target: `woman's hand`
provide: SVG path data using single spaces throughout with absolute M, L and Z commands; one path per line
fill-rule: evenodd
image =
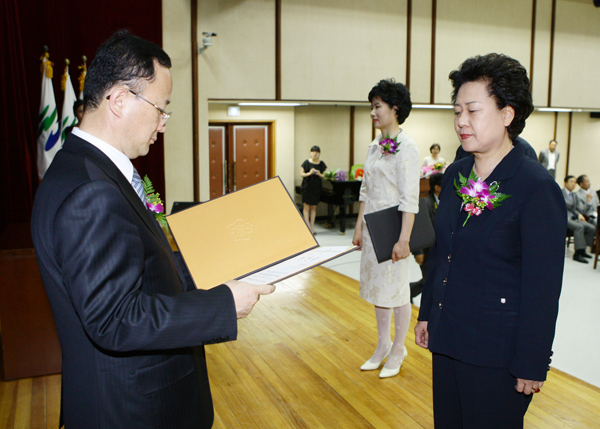
M 418 321 L 414 329 L 415 333 L 415 340 L 416 344 L 426 349 L 428 348 L 428 331 L 427 329 L 428 325 L 428 321 Z
M 360 247 L 358 248 L 362 248 L 362 243 L 363 239 L 362 236 L 362 232 L 361 228 L 356 227 L 355 230 L 352 242 L 353 244 L 354 245 Z
M 515 389 L 520 393 L 524 393 L 525 395 L 529 395 L 533 393 L 539 393 L 541 388 L 545 382 L 541 381 L 537 381 L 527 380 L 517 378 L 517 383 Z
M 409 241 L 404 239 L 401 237 L 399 241 L 394 245 L 392 255 L 392 262 L 394 262 L 407 258 L 410 254 Z

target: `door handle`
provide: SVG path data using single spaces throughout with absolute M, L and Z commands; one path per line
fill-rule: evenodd
M 237 179 L 236 170 L 236 161 L 234 161 L 233 164 L 233 174 L 234 190 L 236 190 L 236 177 Z

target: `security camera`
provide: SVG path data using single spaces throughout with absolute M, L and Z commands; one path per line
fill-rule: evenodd
M 198 53 L 202 53 L 208 47 L 213 45 L 212 39 L 213 35 L 216 38 L 217 34 L 213 32 L 201 32 L 204 37 L 202 41 L 202 45 L 203 46 L 198 49 Z

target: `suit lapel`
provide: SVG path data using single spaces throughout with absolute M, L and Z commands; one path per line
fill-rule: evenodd
M 84 140 L 74 135 L 70 134 L 62 148 L 80 154 L 92 162 L 105 172 L 106 176 L 119 188 L 126 199 L 144 223 L 158 239 L 165 240 L 164 235 L 153 217 L 131 185 L 114 163 L 101 151 L 91 144 Z
M 450 208 L 450 225 L 453 232 L 457 232 L 456 231 L 459 225 L 458 219 L 461 211 L 462 200 L 456 193 L 454 185 L 455 179 L 457 184 L 459 184 L 459 178 L 458 173 L 462 174 L 464 177 L 468 177 L 473 167 L 474 163 L 474 157 L 468 157 L 465 161 L 461 162 L 459 167 L 458 172 L 454 173 L 450 183 L 451 189 L 452 190 L 448 192 L 454 197 L 449 198 Z

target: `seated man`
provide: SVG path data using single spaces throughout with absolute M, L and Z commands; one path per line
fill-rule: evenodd
M 580 188 L 576 194 L 578 198 L 579 208 L 586 218 L 589 223 L 596 225 L 597 223 L 597 208 L 599 204 L 598 194 L 592 189 L 590 181 L 587 175 L 580 175 L 577 179 L 577 183 Z
M 583 263 L 589 263 L 585 258 L 591 258 L 592 256 L 586 253 L 586 244 L 591 247 L 595 232 L 595 227 L 591 224 L 587 222 L 583 214 L 578 209 L 579 206 L 577 194 L 573 192 L 576 182 L 575 176 L 569 175 L 564 179 L 564 184 L 563 192 L 567 208 L 567 229 L 573 231 L 575 246 L 575 253 L 573 257 L 574 260 Z
M 424 202 L 423 206 L 430 216 L 432 224 L 434 223 L 435 217 L 439 202 L 439 197 L 441 190 L 441 185 L 444 174 L 441 173 L 429 175 L 430 194 L 422 199 Z M 422 279 L 417 282 L 410 283 L 411 293 L 411 300 L 422 292 L 424 282 L 427 276 L 429 255 L 431 247 L 413 252 L 416 261 L 420 266 L 422 274 Z

